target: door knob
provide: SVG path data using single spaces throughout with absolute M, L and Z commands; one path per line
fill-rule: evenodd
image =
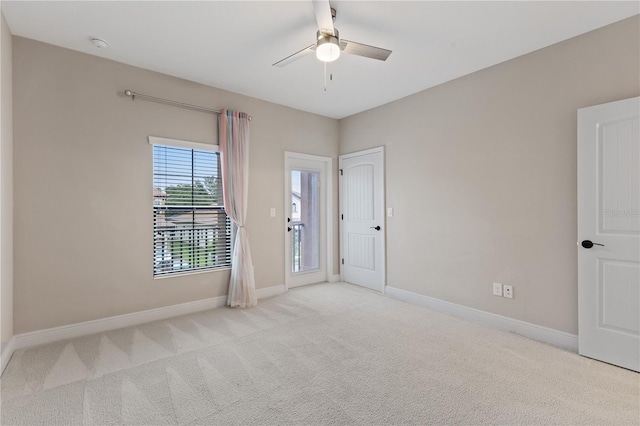
M 374 230 L 380 231 L 381 229 L 381 227 L 379 226 L 374 226 L 376 227 L 371 227 L 371 229 L 376 229 Z
M 604 244 L 594 243 L 592 241 L 588 240 L 583 240 L 581 243 L 582 247 L 589 249 L 593 247 L 595 245 L 604 247 Z

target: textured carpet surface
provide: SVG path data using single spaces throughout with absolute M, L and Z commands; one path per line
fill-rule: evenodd
M 638 425 L 640 421 L 640 375 L 519 336 L 387 298 L 375 292 L 345 284 L 324 284 L 299 288 L 271 299 L 261 300 L 258 307 L 247 311 L 224 308 L 17 351 L 9 364 L 1 381 L 1 424 L 99 425 L 338 424 L 539 424 Z

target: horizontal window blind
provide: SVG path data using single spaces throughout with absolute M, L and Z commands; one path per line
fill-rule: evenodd
M 154 276 L 159 276 L 229 266 L 231 257 L 231 223 L 224 211 L 219 153 L 213 151 L 192 149 L 165 145 L 153 145 L 153 170 L 154 190 L 153 197 L 154 227 Z

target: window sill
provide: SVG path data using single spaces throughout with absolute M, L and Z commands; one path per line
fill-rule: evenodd
M 179 277 L 209 273 L 215 272 L 226 271 L 230 271 L 232 266 L 223 266 L 225 267 L 212 268 L 200 270 L 192 271 L 179 272 L 168 274 L 158 275 L 153 277 L 154 280 L 158 279 L 162 280 L 163 279 Z

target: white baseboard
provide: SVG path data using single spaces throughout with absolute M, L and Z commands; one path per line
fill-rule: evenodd
M 327 281 L 330 283 L 340 282 L 341 280 L 340 274 L 335 274 L 331 275 L 331 273 L 328 277 Z
M 12 350 L 25 348 L 53 342 L 112 330 L 193 313 L 225 306 L 227 301 L 227 295 L 190 302 L 110 317 L 20 334 L 14 336 L 15 343 Z M 256 294 L 259 299 L 276 295 L 284 292 L 284 285 L 256 289 Z M 4 353 L 1 361 L 4 363 Z
M 16 349 L 20 349 L 66 339 L 103 332 L 169 318 L 224 306 L 226 305 L 227 295 L 190 302 L 126 314 L 78 323 L 31 332 L 21 334 L 14 336 L 16 340 Z
M 578 336 L 576 335 L 503 316 L 433 298 L 393 287 L 387 286 L 385 294 L 393 298 L 428 308 L 467 320 L 480 322 L 500 329 L 513 332 L 517 334 L 560 347 L 574 352 L 578 352 Z
M 286 291 L 285 286 L 284 284 L 280 285 L 272 286 L 264 288 L 256 289 L 256 294 L 258 299 L 262 299 L 275 296 L 283 293 Z
M 5 369 L 14 352 L 15 348 L 16 341 L 14 336 L 8 342 L 1 352 L 0 357 L 0 377 Z

